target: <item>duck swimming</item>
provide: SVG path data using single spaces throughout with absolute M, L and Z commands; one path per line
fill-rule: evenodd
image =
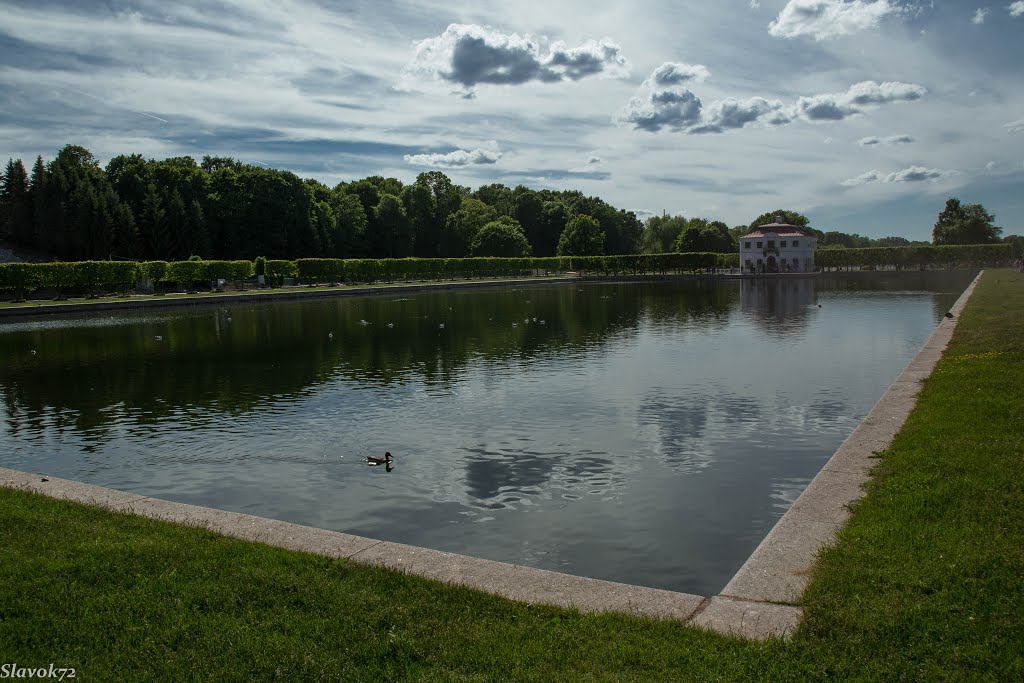
M 393 458 L 390 452 L 386 452 L 384 457 L 376 456 L 367 456 L 367 464 L 370 466 L 376 466 L 384 464 L 390 467 L 393 460 Z

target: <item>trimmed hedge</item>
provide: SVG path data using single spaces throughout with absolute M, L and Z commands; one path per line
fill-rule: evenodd
M 265 261 L 265 274 L 273 283 L 289 277 L 312 282 L 368 282 L 421 279 L 512 277 L 539 271 L 577 272 L 589 274 L 609 275 L 703 271 L 739 267 L 739 255 L 704 252 L 689 253 L 509 258 L 487 257 L 428 259 L 327 259 L 269 260 Z M 15 291 L 23 294 L 37 289 L 86 287 L 117 288 L 143 280 L 158 282 L 191 282 L 222 279 L 238 282 L 253 277 L 257 265 L 250 261 L 206 261 L 191 260 L 176 262 L 83 261 L 34 264 L 16 263 L 0 264 L 0 291 Z M 1013 244 L 980 245 L 916 246 L 858 249 L 819 249 L 814 255 L 818 268 L 846 267 L 871 268 L 884 267 L 907 268 L 977 266 L 1006 263 L 1013 259 Z
M 924 268 L 930 266 L 957 267 L 961 265 L 976 266 L 1003 264 L 1013 259 L 1013 245 L 1007 243 L 982 245 L 930 245 L 852 249 L 820 249 L 815 252 L 815 265 L 820 268 L 845 267 L 867 268 L 892 267 L 897 269 L 910 268 Z

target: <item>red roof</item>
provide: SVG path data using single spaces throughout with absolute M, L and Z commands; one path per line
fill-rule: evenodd
M 739 239 L 754 238 L 762 238 L 767 237 L 769 233 L 783 237 L 807 237 L 810 235 L 804 232 L 797 226 L 783 223 L 778 216 L 775 222 L 761 225 L 749 233 L 740 237 Z
M 760 226 L 753 231 L 740 237 L 739 239 L 756 238 L 763 238 L 767 237 L 769 233 L 782 237 L 808 237 L 809 235 L 801 231 L 799 227 L 781 224 L 767 224 L 769 225 Z

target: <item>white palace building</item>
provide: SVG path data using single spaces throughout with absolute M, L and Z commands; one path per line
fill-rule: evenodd
M 774 222 L 758 226 L 754 231 L 739 237 L 740 263 L 744 273 L 801 273 L 814 272 L 814 254 L 816 246 L 816 238 L 796 226 L 784 223 L 781 216 L 776 216 Z

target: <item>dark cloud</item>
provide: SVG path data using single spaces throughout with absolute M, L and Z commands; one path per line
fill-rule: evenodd
M 673 90 L 651 91 L 644 96 L 632 98 L 619 120 L 626 123 L 632 123 L 636 129 L 654 132 L 666 127 L 672 130 L 683 130 L 699 123 L 701 118 L 702 104 L 699 98 L 691 91 L 683 88 Z
M 452 24 L 439 36 L 421 41 L 407 69 L 409 74 L 452 83 L 468 88 L 481 84 L 516 85 L 533 81 L 551 83 L 566 80 L 576 81 L 587 77 L 600 75 L 621 76 L 628 72 L 628 64 L 617 45 L 609 40 L 590 41 L 571 49 L 559 42 L 553 43 L 546 53 L 533 39 L 515 34 L 504 34 L 490 28 L 473 25 Z

